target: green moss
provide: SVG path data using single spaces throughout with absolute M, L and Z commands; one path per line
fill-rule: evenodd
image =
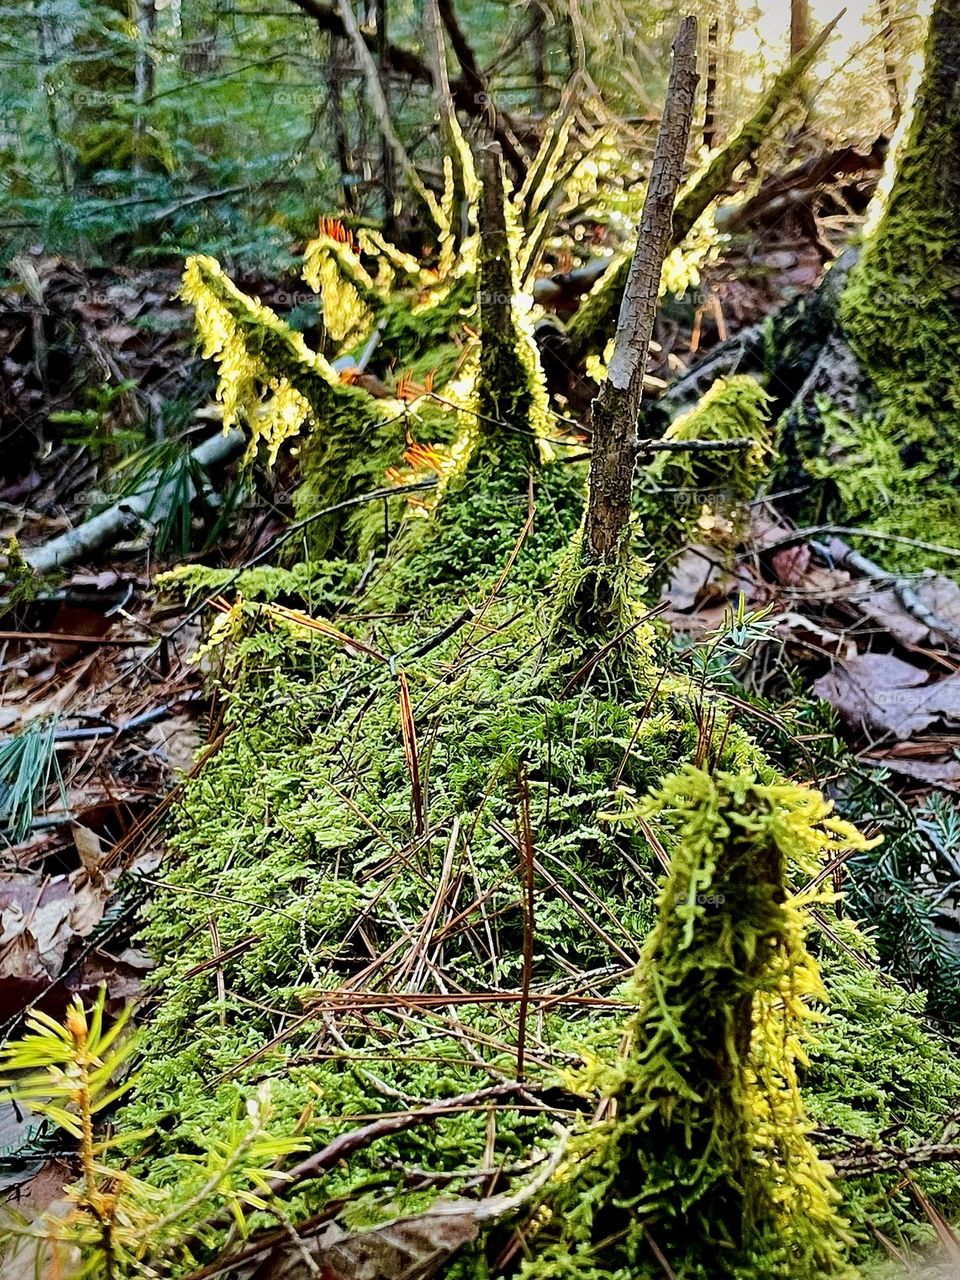
M 847 1272 L 844 1256 L 848 1236 L 829 1177 L 812 1144 L 796 1077 L 811 1016 L 807 1001 L 824 995 L 815 961 L 804 947 L 805 906 L 787 892 L 787 871 L 810 877 L 824 857 L 863 843 L 852 829 L 830 817 L 830 805 L 814 792 L 789 784 L 759 785 L 753 775 L 713 774 L 690 768 L 671 777 L 637 810 L 644 822 L 665 822 L 672 831 L 670 871 L 660 897 L 658 921 L 644 948 L 636 978 L 637 1014 L 628 1024 L 620 1057 L 586 1077 L 607 1099 L 612 1119 L 591 1127 L 559 1183 L 551 1206 L 560 1234 L 523 1273 L 527 1277 L 659 1275 L 661 1256 L 683 1277 L 783 1277 L 791 1280 Z
M 406 438 L 404 407 L 395 402 L 379 401 L 358 388 L 344 384 L 331 364 L 307 346 L 303 338 L 270 310 L 238 289 L 212 258 L 190 258 L 184 274 L 183 297 L 194 306 L 205 357 L 216 360 L 219 371 L 217 395 L 222 404 L 225 430 L 242 419 L 251 432 L 252 449 L 260 439 L 266 442 L 272 462 L 283 444 L 308 426 L 310 430 L 301 449 L 302 485 L 296 497 L 297 514 L 305 516 L 382 486 L 387 466 L 401 462 Z M 312 553 L 321 557 L 335 548 L 367 554 L 379 531 L 379 516 L 362 507 L 337 513 L 310 526 L 309 542 Z
M 801 1079 L 813 1121 L 841 1146 L 858 1137 L 876 1145 L 891 1140 L 905 1148 L 941 1140 L 946 1117 L 953 1114 L 960 1099 L 960 1065 L 954 1045 L 924 1023 L 922 993 L 910 995 L 876 969 L 856 965 L 826 939 L 821 939 L 822 969 L 830 997 L 829 1017 L 816 1028 L 810 1062 Z M 859 1242 L 855 1256 L 864 1263 L 870 1256 L 874 1229 L 901 1243 L 929 1239 L 929 1223 L 916 1221 L 914 1198 L 898 1172 L 843 1183 L 844 1209 Z M 923 1189 L 947 1220 L 955 1221 L 960 1210 L 960 1181 L 951 1167 L 932 1165 L 917 1172 Z M 869 941 L 859 936 L 855 946 L 871 966 L 876 961 Z
M 655 567 L 651 585 L 659 585 L 669 573 L 670 557 L 686 543 L 703 539 L 706 530 L 719 526 L 728 546 L 742 533 L 748 507 L 768 471 L 773 449 L 767 409 L 770 397 L 755 380 L 745 375 L 716 381 L 693 409 L 677 418 L 664 433 L 664 440 L 727 442 L 745 439 L 754 442 L 746 448 L 697 453 L 660 453 L 639 475 L 638 507 L 646 553 Z
M 844 420 L 833 426 L 833 451 L 828 464 L 832 477 L 840 478 L 841 467 L 856 475 L 857 506 L 879 528 L 956 546 L 960 529 L 960 505 L 956 498 L 960 451 L 960 174 L 960 105 L 955 94 L 956 43 L 949 14 L 931 21 L 923 77 L 899 146 L 891 149 L 889 190 L 880 195 L 874 221 L 840 303 L 839 318 L 844 333 L 876 392 L 876 406 L 859 422 Z M 865 472 L 856 467 L 869 452 L 872 463 Z
M 454 833 L 457 877 L 441 919 L 434 960 L 462 991 L 516 991 L 520 976 L 523 928 L 516 855 L 507 837 L 517 819 L 517 766 L 523 761 L 542 877 L 537 906 L 536 988 L 564 992 L 572 974 L 596 972 L 601 993 L 632 963 L 653 920 L 653 856 L 641 832 L 603 823 L 616 782 L 642 793 L 675 765 L 703 753 L 703 732 L 690 709 L 698 693 L 683 681 L 668 681 L 650 704 L 607 697 L 599 681 L 563 693 L 565 659 L 544 654 L 545 609 L 530 609 L 530 588 L 511 584 L 482 616 L 415 659 L 416 647 L 437 638 L 460 607 L 440 595 L 421 617 L 381 624 L 372 639 L 407 665 L 429 833 L 418 839 L 409 763 L 404 753 L 396 679 L 385 665 L 258 617 L 253 632 L 240 641 L 240 681 L 225 694 L 228 734 L 219 752 L 186 787 L 163 885 L 152 906 L 146 941 L 159 959 L 148 1057 L 121 1127 L 130 1133 L 145 1125 L 156 1134 L 144 1171 L 165 1183 L 178 1178 L 178 1155 L 229 1123 L 238 1101 L 265 1077 L 274 1080 L 275 1125 L 290 1127 L 311 1104 L 307 1137 L 321 1143 L 358 1115 L 394 1107 L 397 1095 L 427 1100 L 469 1090 L 515 1070 L 516 1028 L 508 1011 L 484 1005 L 433 1012 L 343 1011 L 331 1040 L 327 1015 L 309 1010 L 316 993 L 348 984 L 377 956 L 393 957 L 362 989 L 395 990 L 418 972 L 413 942 L 436 897 L 438 880 Z M 430 1130 L 385 1141 L 297 1195 L 291 1209 L 300 1218 L 337 1195 L 377 1190 L 382 1199 L 411 1203 L 400 1168 L 414 1166 L 447 1174 L 483 1163 L 486 1115 L 467 1113 Z M 540 1023 L 529 1051 L 533 1078 L 550 1080 L 570 1062 L 587 1023 L 562 1002 Z M 496 1158 L 512 1162 L 551 1138 L 543 1117 L 498 1110 Z M 716 751 L 728 767 L 762 769 L 762 757 L 722 712 L 703 709 L 708 720 L 717 715 Z M 504 563 L 514 547 L 513 529 L 490 529 L 484 556 Z M 219 996 L 211 918 L 215 921 L 225 995 Z M 439 568 L 448 527 L 440 519 L 434 566 Z M 461 918 L 447 938 L 442 926 Z
M 960 546 L 960 502 L 953 477 L 953 454 L 946 440 L 948 452 L 941 453 L 940 436 L 922 451 L 910 443 L 908 424 L 891 411 L 875 408 L 855 416 L 825 402 L 819 406 L 815 455 L 806 459 L 806 472 L 828 483 L 814 518 L 842 520 L 844 524 L 861 524 L 882 534 L 950 547 Z M 956 574 L 956 555 L 948 552 L 937 554 L 930 545 L 918 549 L 882 538 L 881 560 L 891 569 L 909 571 L 932 567 Z M 904 462 L 909 456 L 915 460 L 911 466 Z
M 641 827 L 605 822 L 603 815 L 632 805 L 613 790 L 619 784 L 642 796 L 687 760 L 749 776 L 742 788 L 779 786 L 776 772 L 722 704 L 694 682 L 650 672 L 659 689 L 631 700 L 592 677 L 566 693 L 566 655 L 543 648 L 550 600 L 533 609 L 529 587 L 511 590 L 420 658 L 415 647 L 437 638 L 461 607 L 441 595 L 418 616 L 359 631 L 407 667 L 428 829 L 418 838 L 409 764 L 404 754 L 396 679 L 385 664 L 264 619 L 240 643 L 240 681 L 226 693 L 227 737 L 218 754 L 188 783 L 175 818 L 177 830 L 145 937 L 160 965 L 154 976 L 149 1051 L 120 1130 L 154 1132 L 140 1172 L 169 1185 L 183 1175 L 179 1156 L 229 1124 L 239 1101 L 266 1078 L 272 1080 L 277 1131 L 288 1131 L 310 1106 L 306 1137 L 317 1145 L 370 1113 L 468 1091 L 515 1072 L 516 1027 L 510 1003 L 408 1011 L 393 999 L 380 1011 L 353 1005 L 348 991 L 439 990 L 415 945 L 450 866 L 430 960 L 462 992 L 514 992 L 520 982 L 523 927 L 517 856 L 509 838 L 517 820 L 517 765 L 527 774 L 537 860 L 535 991 L 568 992 L 571 976 L 592 973 L 597 994 L 617 995 L 618 975 L 631 968 L 655 919 L 656 858 Z M 889 1058 L 878 1086 L 885 1102 L 854 1092 L 847 1129 L 878 1137 L 900 1094 L 893 1066 L 902 1045 L 929 1100 L 906 1103 L 917 1127 L 950 1107 L 958 1068 L 905 1004 L 899 1021 L 872 993 L 872 980 L 846 959 L 836 965 L 840 1007 L 817 1033 L 823 1047 L 808 1074 L 807 1093 L 817 1120 L 845 1095 L 831 1057 L 845 1037 Z M 487 1115 L 469 1111 L 424 1130 L 386 1139 L 297 1193 L 289 1207 L 299 1221 L 340 1195 L 360 1198 L 353 1212 L 367 1222 L 384 1206 L 416 1207 L 402 1170 L 413 1167 L 448 1175 L 484 1164 Z M 527 1052 L 531 1081 L 552 1082 L 576 1068 L 590 1040 L 615 1073 L 624 1014 L 617 1009 L 584 1011 L 561 1002 L 540 1020 Z M 511 1164 L 552 1141 L 546 1117 L 498 1108 L 495 1160 Z M 859 1228 L 868 1222 L 869 1203 L 855 1186 L 844 1185 L 844 1210 Z M 883 1208 L 891 1227 L 914 1216 L 903 1196 Z M 690 863 L 675 863 L 667 900 L 679 902 Z M 485 1274 L 483 1257 L 473 1252 L 457 1265 L 474 1280 Z M 339 990 L 334 1016 L 310 1005 L 319 992 Z M 949 1168 L 934 1186 L 951 1203 L 960 1183 Z M 687 982 L 709 937 L 701 929 L 688 956 Z M 504 561 L 512 547 L 512 529 L 486 552 Z M 750 823 L 729 857 L 758 839 Z M 596 1275 L 637 1276 L 604 1266 Z M 585 1196 L 583 1215 L 604 1196 Z M 671 1199 L 664 1180 L 658 1204 Z
M 616 696 L 619 688 L 627 699 L 636 695 L 650 680 L 654 662 L 654 632 L 644 618 L 643 594 L 650 567 L 646 561 L 631 553 L 632 530 L 626 532 L 627 550 L 607 563 L 588 562 L 583 553 L 584 531 L 580 528 L 566 551 L 557 571 L 549 641 L 556 652 L 564 655 L 565 667 L 571 679 L 589 671 L 591 680 L 607 690 L 609 696 Z
M 33 571 L 24 557 L 18 539 L 12 535 L 7 541 L 3 551 L 6 561 L 6 565 L 0 578 L 0 582 L 4 589 L 4 596 L 0 606 L 0 616 L 16 606 L 31 603 L 49 584 L 49 580 L 44 581 Z
M 157 576 L 154 583 L 162 590 L 175 591 L 188 602 L 194 602 L 201 597 L 227 592 L 245 600 L 279 603 L 305 603 L 313 610 L 333 613 L 356 585 L 361 573 L 355 562 L 327 560 L 322 562 L 300 561 L 287 568 L 267 564 L 241 571 L 229 568 L 215 568 L 198 564 L 183 565 Z
M 532 1084 L 582 1079 L 585 1043 L 596 1046 L 589 1089 L 618 1109 L 614 1123 L 587 1128 L 557 1184 L 529 1274 L 631 1280 L 653 1271 L 645 1230 L 688 1278 L 716 1276 L 716 1256 L 739 1279 L 839 1272 L 844 1232 L 809 1137 L 796 1085 L 809 1002 L 823 998 L 785 878 L 843 839 L 816 793 L 786 784 L 705 679 L 665 675 L 649 628 L 599 638 L 570 604 L 589 594 L 576 541 L 584 478 L 576 467 L 548 465 L 549 406 L 516 284 L 505 222 L 503 242 L 480 263 L 483 342 L 470 394 L 461 398 L 453 456 L 432 514 L 397 505 L 398 532 L 384 557 L 244 574 L 247 598 L 282 593 L 338 614 L 339 635 L 321 636 L 252 605 L 239 609 L 223 696 L 228 734 L 219 750 L 186 785 L 145 939 L 160 965 L 151 979 L 151 1034 L 137 1085 L 119 1120 L 135 1168 L 161 1185 L 182 1186 L 184 1156 L 227 1129 L 238 1106 L 265 1078 L 273 1083 L 275 1126 L 317 1145 L 369 1115 L 457 1094 L 515 1074 L 525 929 L 516 830 L 521 804 L 528 802 L 536 859 L 533 989 L 538 1001 L 525 1047 Z M 211 273 L 213 352 L 225 357 L 228 405 L 257 407 L 268 369 L 311 407 L 305 512 L 377 484 L 397 443 L 381 406 L 332 380 L 320 359 Z M 470 1111 L 379 1141 L 291 1196 L 288 1210 L 297 1222 L 348 1196 L 352 1222 L 373 1222 L 389 1207 L 414 1210 L 438 1193 L 410 1186 L 409 1169 L 441 1175 L 444 1193 L 456 1194 L 472 1168 L 521 1162 L 552 1141 L 549 1113 L 498 1106 L 492 1152 L 486 1111 Z M 709 474 L 741 502 L 753 495 L 766 447 L 763 392 L 735 378 L 674 429 L 693 438 L 752 436 L 748 456 L 709 455 Z M 891 1012 L 849 956 L 836 963 L 846 992 L 824 1038 L 854 1027 L 873 1051 Z M 906 1008 L 892 1033 L 923 1058 L 931 1111 L 947 1112 L 955 1062 L 939 1073 L 928 1060 L 943 1052 Z M 646 564 L 623 557 L 612 593 L 620 622 L 633 627 Z M 367 552 L 380 536 L 382 513 L 367 511 L 323 536 Z M 897 1092 L 888 1072 L 881 1087 L 886 1111 L 867 1096 L 853 1100 L 857 1131 L 876 1133 Z M 696 456 L 658 462 L 658 476 L 689 487 L 708 483 Z M 812 1113 L 837 1104 L 836 1082 L 815 1058 L 808 1075 Z M 482 1243 L 461 1257 L 451 1275 L 478 1280 L 490 1272 Z M 622 1002 L 586 1010 L 576 998 L 588 973 L 591 991 Z M 657 912 L 658 841 L 674 854 Z M 858 1231 L 867 1221 L 862 1199 L 842 1188 Z M 729 910 L 696 901 L 701 889 L 730 895 Z M 911 1220 L 902 1197 L 889 1203 L 890 1224 Z M 421 992 L 458 997 L 450 1006 L 417 1003 Z M 949 1199 L 960 1182 L 948 1169 L 940 1187 Z M 637 1008 L 623 1053 L 625 1004 Z M 216 585 L 208 576 L 183 575 L 197 590 Z M 622 987 L 643 950 L 637 982 Z

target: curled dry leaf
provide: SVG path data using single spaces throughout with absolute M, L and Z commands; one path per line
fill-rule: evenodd
M 813 684 L 815 693 L 832 705 L 849 725 L 872 736 L 891 736 L 899 741 L 910 738 L 939 721 L 960 725 L 960 675 L 931 681 L 926 670 L 887 654 L 869 653 L 846 659 Z

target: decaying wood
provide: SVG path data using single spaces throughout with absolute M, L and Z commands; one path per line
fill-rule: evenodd
M 634 255 L 621 306 L 614 352 L 603 388 L 593 406 L 593 447 L 583 553 L 592 562 L 609 562 L 625 555 L 625 536 L 630 520 L 637 441 L 636 428 L 648 351 L 656 315 L 662 266 L 671 233 L 671 221 L 684 165 L 698 79 L 696 67 L 697 22 L 693 16 L 684 19 L 674 43 L 670 80 Z
M 911 580 L 891 573 L 860 552 L 852 548 L 838 537 L 834 536 L 825 544 L 811 544 L 829 563 L 848 569 L 853 573 L 892 590 L 902 608 L 931 633 L 930 642 L 944 644 L 956 650 L 960 648 L 960 629 L 952 620 L 940 616 L 923 601 Z
M 92 556 L 128 536 L 138 533 L 145 522 L 158 523 L 170 512 L 181 481 L 172 479 L 164 483 L 158 475 L 150 478 L 134 493 L 75 528 L 42 545 L 24 551 L 23 556 L 28 566 L 38 575 L 50 574 Z M 205 470 L 223 465 L 240 454 L 245 446 L 245 438 L 242 430 L 235 429 L 208 439 L 191 452 L 191 459 L 195 466 Z
M 509 242 L 505 214 L 505 195 L 501 150 L 498 143 L 490 142 L 483 149 L 481 155 L 482 188 L 480 206 L 481 266 L 478 297 L 481 333 L 500 334 L 509 332 L 512 324 L 512 305 L 513 285 Z M 485 349 L 492 350 L 492 344 L 484 344 Z M 481 350 L 481 366 L 486 353 Z

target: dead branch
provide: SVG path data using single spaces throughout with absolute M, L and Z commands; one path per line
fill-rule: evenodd
M 394 129 L 389 108 L 374 57 L 358 25 L 351 0 L 337 0 L 342 23 L 351 42 L 365 79 L 368 98 L 382 136 L 392 155 L 396 168 L 427 207 L 432 204 L 419 174 Z M 385 48 L 381 51 L 384 61 L 388 61 L 389 48 Z
M 662 266 L 671 233 L 671 220 L 684 164 L 698 78 L 696 68 L 697 21 L 692 15 L 684 20 L 675 39 L 670 80 L 634 254 L 620 310 L 615 347 L 606 380 L 593 406 L 593 445 L 583 554 L 592 562 L 608 562 L 625 557 L 637 447 L 637 422 L 648 350 L 657 309 Z
M 522 172 L 526 163 L 520 150 L 513 124 L 509 117 L 497 107 L 491 95 L 487 80 L 477 63 L 474 53 L 457 19 L 452 0 L 438 0 L 438 10 L 455 56 L 461 68 L 466 94 L 472 97 L 476 106 L 483 110 L 503 151 L 504 156 L 516 173 Z
M 385 1116 L 335 1138 L 319 1151 L 313 1153 L 285 1174 L 269 1184 L 269 1194 L 277 1195 L 317 1176 L 377 1140 L 467 1109 L 484 1106 L 499 1099 L 505 1099 L 520 1092 L 529 1091 L 531 1087 L 520 1082 L 508 1082 L 436 1102 L 415 1110 Z
M 861 1148 L 825 1157 L 831 1165 L 836 1178 L 844 1180 L 871 1176 L 881 1173 L 894 1173 L 938 1163 L 960 1163 L 960 1145 L 949 1143 L 923 1145 L 905 1149 L 885 1144 L 877 1146 L 866 1144 Z
M 170 510 L 174 502 L 180 482 L 174 478 L 164 484 L 158 474 L 147 481 L 135 492 L 77 527 L 38 547 L 25 550 L 23 556 L 28 566 L 38 575 L 49 574 L 86 558 L 139 531 L 145 521 L 160 522 Z M 235 429 L 208 439 L 191 452 L 191 462 L 203 470 L 223 465 L 241 452 L 246 444 L 243 432 Z

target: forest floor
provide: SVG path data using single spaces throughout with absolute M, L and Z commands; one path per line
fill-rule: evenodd
M 133 530 L 29 600 L 9 601 L 0 628 L 0 756 L 8 789 L 0 871 L 0 1030 L 9 1037 L 34 1008 L 60 1017 L 71 994 L 105 986 L 114 1012 L 135 997 L 152 962 L 136 941 L 143 901 L 163 862 L 165 813 L 222 740 L 222 709 L 204 684 L 204 661 L 197 662 L 208 601 L 186 606 L 155 590 L 156 573 L 189 560 L 240 570 L 263 558 L 292 519 L 293 461 L 283 457 L 272 473 L 258 467 L 240 488 L 232 463 L 221 470 L 217 488 L 194 493 L 189 472 L 171 472 L 180 488 L 173 515 Z M 957 572 L 889 573 L 882 537 L 865 544 L 853 529 L 798 521 L 794 490 L 754 500 L 733 567 L 716 547 L 730 533 L 705 520 L 701 536 L 674 561 L 663 590 L 660 615 L 673 629 L 678 650 L 711 642 L 732 609 L 762 616 L 765 639 L 737 664 L 745 720 L 777 715 L 762 709 L 799 687 L 829 704 L 851 757 L 867 772 L 881 768 L 895 804 L 922 823 L 931 794 L 960 796 L 960 548 L 928 547 L 938 566 L 955 556 Z M 37 255 L 15 263 L 20 281 L 0 298 L 0 411 L 13 426 L 10 446 L 30 462 L 10 467 L 0 495 L 0 542 L 16 538 L 24 552 L 82 523 L 92 509 L 135 491 L 144 473 L 110 469 L 124 456 L 124 434 L 156 432 L 151 467 L 166 465 L 218 431 L 212 374 L 193 351 L 191 315 L 175 298 L 180 269 L 94 270 Z M 846 157 L 840 173 L 821 175 L 785 217 L 772 189 L 742 224 L 733 247 L 709 267 L 696 304 L 666 308 L 658 322 L 647 395 L 653 397 L 730 335 L 759 322 L 799 294 L 813 289 L 858 224 L 877 166 Z M 42 1207 L 60 1194 L 59 1151 L 39 1149 L 29 1122 L 7 1103 L 0 1113 L 0 1189 L 19 1187 L 23 1203 Z M 960 866 L 946 849 L 947 865 L 929 871 L 943 945 L 960 950 Z M 240 279 L 241 286 L 285 316 L 302 306 L 302 284 Z M 24 749 L 47 763 L 13 820 L 9 789 L 24 772 Z M 579 375 L 564 390 L 572 410 L 590 398 Z M 559 311 L 569 315 L 563 262 L 555 264 Z M 814 774 L 828 794 L 837 779 L 821 766 Z M 818 761 L 818 733 L 797 745 Z

